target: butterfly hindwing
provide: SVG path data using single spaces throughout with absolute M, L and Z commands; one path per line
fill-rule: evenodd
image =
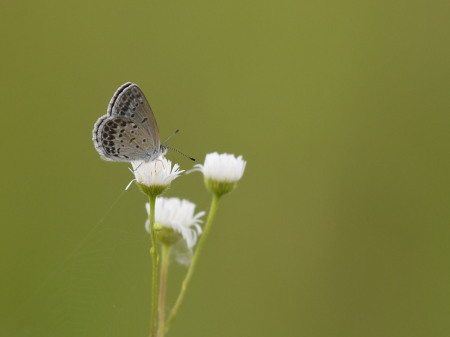
M 96 137 L 95 143 L 98 151 L 104 159 L 114 161 L 126 161 L 141 160 L 152 157 L 153 148 L 147 146 L 149 139 L 145 131 L 136 124 L 130 119 L 125 117 L 105 116 L 100 120 L 95 137 Z

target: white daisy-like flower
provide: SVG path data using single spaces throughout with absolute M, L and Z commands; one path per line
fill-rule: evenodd
M 203 173 L 207 187 L 214 193 L 221 195 L 230 191 L 235 187 L 237 182 L 242 178 L 246 165 L 246 161 L 240 156 L 236 157 L 232 154 L 225 153 L 221 154 L 214 152 L 206 155 L 204 164 L 199 164 L 195 165 L 195 170 L 201 171 Z
M 203 165 L 201 164 L 194 165 L 204 174 L 205 178 L 223 182 L 236 182 L 242 178 L 245 169 L 246 163 L 242 158 L 242 156 L 238 156 L 237 158 L 232 154 L 226 154 L 228 153 L 220 154 L 216 152 L 205 155 L 207 156 Z
M 143 191 L 147 194 L 152 194 L 156 195 L 160 193 L 169 186 L 171 182 L 179 176 L 185 170 L 179 170 L 180 167 L 177 163 L 172 166 L 172 162 L 163 157 L 156 159 L 158 160 L 145 162 L 141 161 L 135 161 L 131 162 L 135 179 Z
M 195 215 L 195 204 L 185 199 L 157 197 L 156 199 L 155 212 L 155 224 L 161 228 L 158 234 L 163 236 L 159 238 L 171 241 L 175 241 L 169 232 L 163 233 L 163 229 L 170 229 L 180 234 L 186 242 L 188 248 L 190 249 L 195 245 L 197 238 L 202 232 L 200 225 L 202 222 L 201 218 L 206 212 L 200 212 Z M 148 220 L 146 223 L 146 229 L 150 234 L 149 222 Z M 150 213 L 149 203 L 146 204 L 147 213 Z

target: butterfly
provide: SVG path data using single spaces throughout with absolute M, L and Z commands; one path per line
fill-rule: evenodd
M 127 162 L 136 161 L 151 161 L 156 159 L 167 152 L 167 146 L 161 145 L 159 131 L 156 120 L 150 106 L 141 89 L 134 83 L 127 82 L 118 88 L 111 100 L 107 110 L 107 114 L 100 117 L 94 125 L 93 134 L 93 139 L 96 150 L 104 160 L 113 161 L 123 161 Z

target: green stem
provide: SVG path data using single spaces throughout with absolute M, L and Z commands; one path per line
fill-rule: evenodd
M 186 290 L 191 279 L 195 268 L 197 264 L 200 253 L 205 243 L 218 207 L 220 197 L 214 193 L 210 208 L 206 224 L 192 259 L 191 263 L 184 280 L 182 284 L 181 290 L 176 301 L 165 326 L 166 332 L 176 315 L 183 300 L 186 293 Z
M 163 244 L 162 249 L 161 261 L 160 274 L 160 278 L 159 301 L 159 306 L 158 310 L 159 314 L 158 327 L 158 332 L 157 337 L 164 337 L 165 310 L 166 296 L 167 279 L 169 262 L 170 250 L 171 246 L 167 244 Z
M 149 216 L 151 237 L 152 243 L 152 247 L 150 251 L 152 258 L 152 293 L 152 309 L 150 325 L 150 337 L 154 337 L 156 330 L 157 313 L 158 297 L 158 252 L 156 234 L 154 230 L 155 218 L 155 210 L 156 196 L 150 195 L 149 200 L 150 208 L 150 212 Z

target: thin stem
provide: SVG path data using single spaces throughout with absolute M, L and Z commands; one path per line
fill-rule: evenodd
M 162 250 L 161 261 L 160 274 L 160 278 L 159 301 L 159 306 L 158 310 L 159 314 L 158 327 L 158 337 L 164 337 L 165 309 L 166 297 L 167 277 L 168 273 L 169 259 L 171 246 L 163 243 Z
M 152 256 L 152 262 L 153 266 L 152 271 L 152 308 L 150 326 L 150 337 L 156 336 L 157 307 L 158 303 L 158 252 L 156 234 L 154 230 L 155 218 L 155 210 L 156 196 L 149 196 L 150 212 L 149 216 L 150 226 L 150 230 L 151 234 L 152 246 L 150 253 Z
M 165 326 L 166 332 L 176 315 L 183 300 L 186 293 L 186 290 L 191 279 L 195 268 L 197 264 L 200 253 L 205 243 L 218 207 L 220 196 L 214 194 L 212 200 L 206 224 L 205 225 L 204 231 L 200 239 L 194 254 L 190 265 L 184 280 L 179 294 L 174 306 L 172 310 Z

